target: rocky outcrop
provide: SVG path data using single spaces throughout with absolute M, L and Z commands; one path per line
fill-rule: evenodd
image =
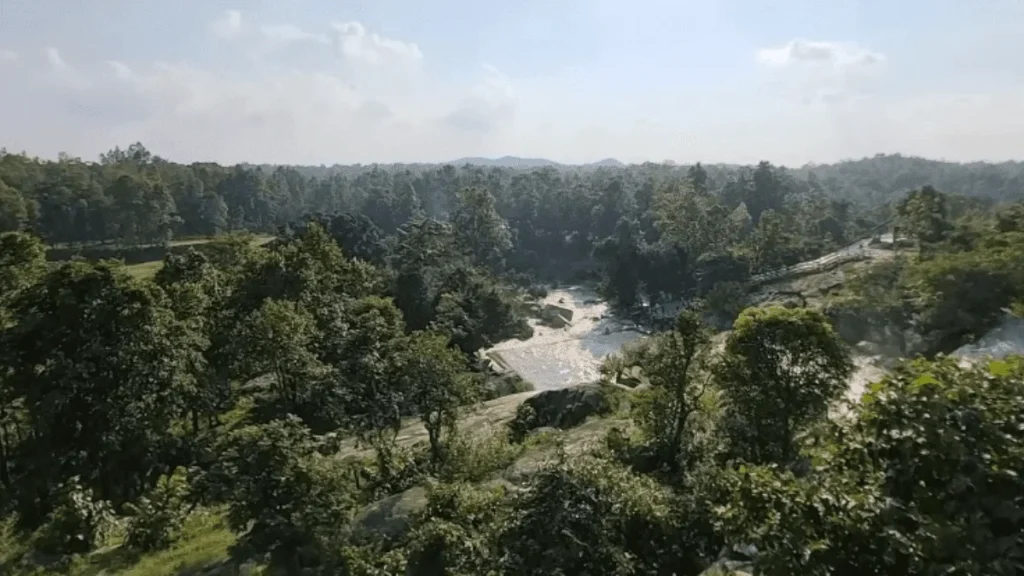
M 358 538 L 368 538 L 375 537 L 396 538 L 405 534 L 410 528 L 413 516 L 427 505 L 427 490 L 422 487 L 415 487 L 398 494 L 391 496 L 367 506 L 355 518 L 353 524 L 354 535 Z
M 544 427 L 563 429 L 579 426 L 591 416 L 612 413 L 618 405 L 618 399 L 624 392 L 618 388 L 596 383 L 573 387 L 546 391 L 530 397 L 517 409 L 516 417 L 509 425 L 512 439 L 519 442 L 532 430 Z

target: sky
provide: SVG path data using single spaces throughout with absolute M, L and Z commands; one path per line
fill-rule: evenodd
M 446 161 L 466 156 L 525 156 L 578 164 L 600 160 L 752 163 L 761 160 L 792 166 L 892 153 L 958 161 L 1024 159 L 1024 0 L 512 0 L 174 0 L 0 0 L 0 146 L 48 158 L 63 152 L 91 160 L 104 151 L 140 140 L 153 152 L 170 160 L 307 164 Z

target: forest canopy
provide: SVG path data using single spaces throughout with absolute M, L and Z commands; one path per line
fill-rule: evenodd
M 688 575 L 724 573 L 846 575 L 1021 574 L 1024 564 L 1024 359 L 1013 357 L 966 363 L 943 356 L 1024 310 L 1024 195 L 1020 164 L 953 164 L 892 156 L 790 170 L 764 162 L 749 167 L 644 165 L 600 167 L 360 166 L 322 168 L 174 164 L 136 144 L 92 162 L 0 155 L 0 528 L 0 574 L 183 573 L 315 575 Z M 593 284 L 621 318 L 634 318 L 646 337 L 606 360 L 597 383 L 539 393 L 515 374 L 500 373 L 480 350 L 551 328 L 539 317 L 547 290 L 567 283 Z M 751 296 L 766 275 L 853 245 L 866 246 L 892 232 L 883 258 L 844 269 L 814 303 L 755 302 Z M 897 350 L 862 397 L 849 401 L 850 382 L 863 343 Z M 115 257 L 154 250 L 163 257 L 155 274 L 137 275 Z

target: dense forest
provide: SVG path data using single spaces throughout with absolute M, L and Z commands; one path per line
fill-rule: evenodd
M 656 165 L 520 169 L 470 166 L 230 167 L 166 162 L 137 144 L 90 163 L 67 157 L 51 162 L 14 154 L 0 155 L 0 557 L 0 573 L 550 575 L 724 574 L 738 567 L 760 575 L 1024 574 L 1024 360 L 1013 357 L 967 365 L 943 356 L 1024 310 L 1024 172 L 1022 165 L 960 165 L 891 156 L 789 170 L 763 162 L 754 167 Z M 681 312 L 605 363 L 602 382 L 573 390 L 528 394 L 530 383 L 495 373 L 478 352 L 506 339 L 530 337 L 532 305 L 551 285 L 593 282 L 622 315 L 663 302 L 680 303 Z M 858 270 L 819 306 L 750 305 L 751 278 L 893 229 L 910 241 L 896 256 Z M 111 255 L 192 236 L 211 240 L 167 255 L 153 279 L 133 276 L 122 262 L 98 258 L 47 259 L 54 246 Z M 864 340 L 894 346 L 900 359 L 857 403 L 843 401 L 854 365 L 852 346 Z M 518 399 L 510 420 L 484 433 L 464 429 L 465 418 L 504 396 Z M 375 525 L 373 514 L 417 493 L 423 500 L 400 524 Z M 225 557 L 190 562 L 202 530 L 224 535 Z M 607 424 L 583 446 L 565 443 L 565 432 L 586 422 Z M 566 411 L 543 402 L 572 395 L 586 397 Z M 423 431 L 423 442 L 402 442 L 411 426 Z M 274 234 L 274 242 L 256 246 L 253 233 Z

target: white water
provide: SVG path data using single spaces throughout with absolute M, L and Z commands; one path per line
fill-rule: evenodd
M 606 303 L 593 291 L 582 287 L 572 287 L 552 291 L 542 300 L 542 304 L 552 304 L 574 311 L 571 323 L 563 328 L 553 328 L 540 325 L 536 319 L 530 321 L 535 333 L 529 340 L 508 340 L 495 345 L 488 353 L 497 352 L 509 368 L 534 385 L 538 391 L 568 387 L 598 380 L 600 366 L 605 357 L 618 352 L 626 343 L 644 337 L 632 324 L 613 318 Z M 1024 319 L 1007 317 L 1001 324 L 975 343 L 958 348 L 952 355 L 969 361 L 988 357 L 1002 358 L 1008 355 L 1024 354 Z M 858 401 L 869 385 L 886 376 L 884 356 L 869 353 L 854 353 L 855 370 L 850 378 L 847 400 Z
M 567 387 L 598 380 L 600 364 L 606 356 L 618 352 L 626 343 L 644 336 L 633 329 L 631 324 L 611 318 L 607 303 L 600 301 L 598 294 L 581 286 L 551 291 L 541 302 L 573 310 L 572 322 L 563 328 L 542 327 L 537 320 L 530 320 L 535 335 L 527 340 L 511 340 L 500 343 L 485 352 L 489 354 L 497 352 L 509 367 L 523 378 L 534 384 L 537 390 L 547 390 Z
M 1024 319 L 1011 317 L 1006 317 L 1002 323 L 973 344 L 964 345 L 950 355 L 969 360 L 976 360 L 988 357 L 1000 359 L 1010 355 L 1019 355 L 1024 354 Z

